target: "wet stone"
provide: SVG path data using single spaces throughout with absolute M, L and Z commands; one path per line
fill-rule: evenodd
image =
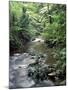
M 46 61 L 47 55 L 45 53 L 41 55 L 40 54 L 41 52 L 42 54 L 44 50 L 45 52 L 44 47 L 43 45 L 42 47 L 42 44 L 43 40 L 36 39 L 35 41 L 39 41 L 37 43 L 39 44 L 34 44 L 34 41 L 33 44 L 34 45 L 36 46 L 40 48 L 38 48 L 40 50 L 36 50 L 37 48 L 36 49 L 33 48 L 34 46 L 29 47 L 29 51 L 27 53 L 23 53 L 21 54 L 17 53 L 12 56 L 10 56 L 10 61 L 9 59 L 10 64 L 9 69 L 10 77 L 9 81 L 10 79 L 9 83 L 10 81 L 9 86 L 11 88 L 24 88 L 36 86 L 35 84 L 37 83 L 31 78 L 33 77 L 29 77 L 28 74 L 28 69 L 30 68 L 28 68 L 30 64 L 32 65 L 33 63 L 33 67 L 36 63 L 36 67 L 35 68 L 40 70 L 41 69 L 40 76 L 41 77 L 42 76 L 42 72 L 44 72 L 46 78 L 47 76 L 46 75 L 48 68 L 49 67 L 45 65 L 44 67 L 44 62 Z M 54 85 L 53 82 L 52 82 L 48 80 L 43 81 L 43 79 L 41 83 L 40 81 L 37 85 L 38 86 L 53 86 Z M 42 62 L 43 59 L 43 63 L 41 63 L 41 64 L 42 68 L 39 68 L 41 66 L 40 65 L 39 63 L 39 67 L 37 66 L 38 62 L 35 61 L 37 60 L 41 62 Z M 33 68 L 30 69 L 34 72 L 36 70 Z M 46 68 L 45 70 L 43 69 Z M 41 45 L 40 43 L 41 41 Z M 38 70 L 38 74 L 39 72 Z M 37 51 L 39 52 L 36 52 Z
M 17 54 L 18 57 L 16 59 L 13 57 L 17 57 L 15 56 L 13 56 L 12 60 L 13 59 L 10 64 L 11 68 L 10 66 L 10 72 L 9 70 L 10 76 L 9 78 L 10 82 L 9 87 L 12 88 L 19 88 L 24 87 L 22 88 L 27 87 L 32 87 L 35 83 L 32 79 L 28 77 L 28 65 L 31 63 L 36 62 L 32 59 L 29 59 L 32 57 L 27 53 L 25 53 L 18 56 Z M 13 75 L 13 73 L 14 73 L 14 74 Z
M 45 87 L 50 86 L 54 86 L 54 83 L 52 81 L 48 80 L 44 80 L 44 81 L 37 84 L 36 86 L 39 87 L 44 87 L 47 86 Z

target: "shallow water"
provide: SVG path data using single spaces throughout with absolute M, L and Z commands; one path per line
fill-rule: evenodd
M 9 65 L 9 88 L 23 88 L 27 87 L 25 88 L 29 87 L 33 87 L 37 86 L 35 87 L 40 86 L 53 86 L 54 84 L 52 81 L 48 80 L 44 80 L 44 82 L 36 85 L 34 81 L 35 80 L 33 80 L 29 77 L 28 76 L 28 65 L 35 62 L 35 59 L 33 59 L 31 53 L 30 55 L 30 51 L 32 54 L 33 52 L 38 55 L 39 54 L 44 54 L 46 56 L 44 60 L 45 60 L 45 64 L 49 64 L 47 65 L 52 64 L 56 63 L 55 62 L 54 58 L 52 57 L 51 52 L 54 50 L 50 48 L 51 49 L 47 48 L 47 47 L 44 43 L 44 41 L 40 39 L 36 39 L 38 40 L 33 41 L 28 44 L 28 49 L 24 52 L 28 52 L 29 53 L 25 53 L 19 54 L 21 53 L 17 53 L 12 56 L 10 56 Z
M 39 53 L 44 54 L 48 55 L 47 56 L 46 64 L 52 65 L 50 64 L 55 64 L 56 61 L 55 60 L 52 55 L 52 53 L 54 49 L 52 48 L 48 48 L 46 44 L 47 43 L 41 42 L 44 40 L 38 39 L 36 40 L 40 40 L 42 41 L 37 41 L 35 40 L 34 42 L 30 43 L 29 48 L 29 49 L 33 51 L 37 54 L 41 54 Z M 36 42 L 35 43 L 35 41 L 36 41 Z

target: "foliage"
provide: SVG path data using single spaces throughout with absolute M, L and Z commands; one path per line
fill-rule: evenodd
M 57 63 L 56 69 L 60 69 L 59 68 L 63 70 L 63 66 L 65 65 L 66 61 L 66 52 L 65 48 L 62 49 L 58 48 L 60 49 L 56 50 L 52 53 L 54 58 L 56 59 Z
M 42 36 L 45 41 L 49 47 L 54 48 L 53 57 L 55 57 L 57 65 L 57 68 L 62 68 L 65 63 L 66 65 L 66 60 L 65 56 L 66 58 L 66 52 L 65 54 L 66 50 L 65 51 L 66 47 L 66 35 L 65 37 L 66 33 L 66 5 L 62 4 L 56 4 L 34 3 L 30 3 L 10 1 L 9 16 L 10 22 L 9 21 L 10 25 L 10 47 L 11 51 L 21 49 L 26 45 L 26 43 L 32 39 L 36 38 L 34 37 Z
M 64 46 L 65 44 L 65 37 L 66 39 L 65 35 L 66 31 L 65 24 L 66 26 L 65 17 L 66 19 L 65 15 L 66 11 L 65 13 L 65 5 L 59 5 L 53 5 L 51 9 L 50 10 L 51 14 L 51 18 L 53 22 L 50 24 L 51 23 L 47 23 L 43 33 L 42 32 L 43 37 L 47 40 L 45 41 L 50 41 L 52 43 L 56 42 L 56 45 L 59 45 L 61 42 Z M 56 8 L 59 10 L 55 10 L 54 6 L 55 7 L 56 6 Z M 59 6 L 59 7 L 58 8 L 58 6 Z M 60 8 L 60 6 L 61 6 L 61 7 Z M 62 9 L 62 7 L 63 7 L 63 8 Z
M 56 68 L 58 69 L 62 69 L 63 70 L 62 66 L 63 67 L 65 65 L 66 61 L 66 53 L 64 52 L 66 52 L 65 48 L 66 50 L 66 6 L 64 5 L 58 5 L 60 4 L 52 5 L 54 4 L 50 5 L 49 6 L 48 12 L 50 13 L 47 13 L 47 16 L 49 14 L 51 17 L 50 18 L 52 22 L 50 24 L 49 22 L 45 24 L 47 25 L 44 27 L 44 32 L 42 34 L 43 38 L 44 36 L 45 41 L 48 45 L 50 47 L 55 47 L 55 49 L 53 53 L 53 57 L 54 56 L 56 60 L 57 66 Z M 47 12 L 46 9 L 45 12 Z

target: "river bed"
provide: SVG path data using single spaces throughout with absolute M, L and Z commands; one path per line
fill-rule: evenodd
M 44 55 L 43 54 L 45 55 L 44 62 L 45 60 L 45 64 L 50 65 L 55 64 L 55 60 L 52 56 L 51 54 L 53 53 L 50 53 L 54 51 L 53 50 L 52 48 L 47 48 L 47 47 L 43 40 L 39 39 L 37 40 L 35 40 L 29 43 L 28 45 L 28 49 L 23 53 L 15 53 L 14 55 L 10 56 L 9 65 L 9 88 L 27 88 L 31 87 L 46 86 L 54 86 L 54 83 L 52 81 L 48 80 L 44 80 L 43 83 L 36 84 L 33 79 L 29 77 L 28 74 L 28 66 L 31 64 L 36 62 L 35 57 L 36 59 L 36 55 L 40 54 Z M 34 57 L 33 59 L 33 55 L 31 54 L 35 54 Z

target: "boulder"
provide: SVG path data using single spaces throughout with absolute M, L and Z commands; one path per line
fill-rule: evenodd
M 48 76 L 51 77 L 55 77 L 56 76 L 56 72 L 51 72 L 53 73 L 49 73 Z
M 65 80 L 61 82 L 60 81 L 60 85 L 66 85 L 66 80 Z

